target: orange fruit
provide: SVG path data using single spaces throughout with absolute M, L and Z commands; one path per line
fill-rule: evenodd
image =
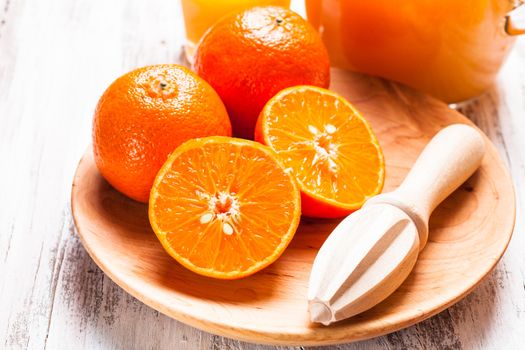
M 147 202 L 152 184 L 156 174 L 171 152 L 180 144 L 191 138 L 215 135 L 231 136 L 231 125 L 225 107 L 217 94 L 209 84 L 188 69 L 174 64 L 165 64 L 145 67 L 134 70 L 120 77 L 112 83 L 99 100 L 94 116 L 92 133 L 94 157 L 98 168 L 103 177 L 116 189 L 134 200 Z
M 258 120 L 256 135 L 256 140 L 267 145 L 275 151 L 283 165 L 292 172 L 298 182 L 302 196 L 302 212 L 305 216 L 331 218 L 344 216 L 361 207 L 368 198 L 377 194 L 382 190 L 385 173 L 384 159 L 381 148 L 369 124 L 349 102 L 337 94 L 324 89 L 310 86 L 298 86 L 285 89 L 272 98 L 265 106 Z
M 304 84 L 328 88 L 330 77 L 328 53 L 320 37 L 313 27 L 299 15 L 285 8 L 268 6 L 270 7 L 256 7 L 224 17 L 211 28 L 200 41 L 194 57 L 194 70 L 214 87 L 225 104 L 232 122 L 234 136 L 253 139 L 257 117 L 267 101 L 278 92 L 287 87 Z
M 191 140 L 178 147 L 170 156 L 159 172 L 152 187 L 149 205 L 149 219 L 153 229 L 166 251 L 183 266 L 199 274 L 222 279 L 236 279 L 255 273 L 275 261 L 282 253 L 293 237 L 300 220 L 300 192 L 294 180 L 275 158 L 275 153 L 267 147 L 252 141 L 217 136 Z

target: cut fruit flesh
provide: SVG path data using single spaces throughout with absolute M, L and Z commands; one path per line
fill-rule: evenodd
M 309 86 L 298 86 L 282 90 L 267 103 L 260 115 L 255 136 L 258 141 L 268 145 L 277 153 L 284 166 L 289 169 L 298 181 L 303 200 L 302 207 L 303 215 L 317 217 L 337 217 L 345 215 L 361 207 L 365 200 L 381 191 L 384 183 L 384 160 L 380 146 L 370 127 L 350 103 L 340 96 L 327 90 Z
M 232 279 L 247 276 L 260 270 L 277 259 L 291 240 L 299 223 L 300 213 L 300 195 L 296 183 L 275 158 L 275 153 L 268 148 L 256 142 L 225 137 L 210 137 L 188 141 L 173 152 L 156 177 L 150 197 L 149 217 L 151 225 L 167 252 L 184 266 L 197 273 L 215 278 Z

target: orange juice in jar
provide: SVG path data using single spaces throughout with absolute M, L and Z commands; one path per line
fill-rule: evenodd
M 224 15 L 234 11 L 238 11 L 256 6 L 262 6 L 273 5 L 286 7 L 290 7 L 290 0 L 181 0 L 185 25 L 187 41 L 185 48 L 187 57 L 191 61 L 195 47 L 198 42 L 208 28 Z
M 462 101 L 477 96 L 491 85 L 513 42 L 513 37 L 507 33 L 520 34 L 515 30 L 509 30 L 506 15 L 518 4 L 510 0 L 352 0 L 306 0 L 307 13 L 310 21 L 319 31 L 328 49 L 333 65 L 398 81 L 429 93 L 449 103 Z

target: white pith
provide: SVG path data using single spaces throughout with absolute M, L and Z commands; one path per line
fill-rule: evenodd
M 308 130 L 312 133 L 313 137 L 313 147 L 316 152 L 313 163 L 319 163 L 321 162 L 327 164 L 329 171 L 333 173 L 337 173 L 337 165 L 335 161 L 337 157 L 337 145 L 333 141 L 333 134 L 338 130 L 335 126 L 331 124 L 326 124 L 323 131 L 319 131 L 315 126 L 311 125 L 308 126 Z
M 210 224 L 217 220 L 221 225 L 222 232 L 227 235 L 231 235 L 236 232 L 235 225 L 240 219 L 239 201 L 236 196 L 226 192 L 219 192 L 214 195 L 199 193 L 200 197 L 208 201 L 208 210 L 201 215 L 199 222 L 204 225 Z

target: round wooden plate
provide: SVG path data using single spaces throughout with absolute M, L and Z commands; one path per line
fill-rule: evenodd
M 280 259 L 268 268 L 248 278 L 234 281 L 221 281 L 199 276 L 185 269 L 166 254 L 149 226 L 146 205 L 132 201 L 111 188 L 99 174 L 93 160 L 92 151 L 88 150 L 78 166 L 72 189 L 72 205 L 75 222 L 85 248 L 101 269 L 114 281 L 133 296 L 155 309 L 180 321 L 212 333 L 248 341 L 261 343 L 314 345 L 340 343 L 370 338 L 398 330 L 428 318 L 458 301 L 474 288 L 493 268 L 504 252 L 511 237 L 515 216 L 515 203 L 512 182 L 492 143 L 486 138 L 488 147 L 481 168 L 463 185 L 435 210 L 431 218 L 429 240 L 410 276 L 394 294 L 372 309 L 353 318 L 326 327 L 309 323 L 306 297 L 309 274 L 316 251 L 339 221 L 303 220 L 292 242 Z M 398 186 L 424 146 L 437 131 L 451 123 L 471 123 L 468 119 L 437 100 L 396 84 L 361 75 L 334 70 L 332 89 L 342 94 L 357 107 L 370 122 L 383 148 L 387 167 L 385 192 Z

